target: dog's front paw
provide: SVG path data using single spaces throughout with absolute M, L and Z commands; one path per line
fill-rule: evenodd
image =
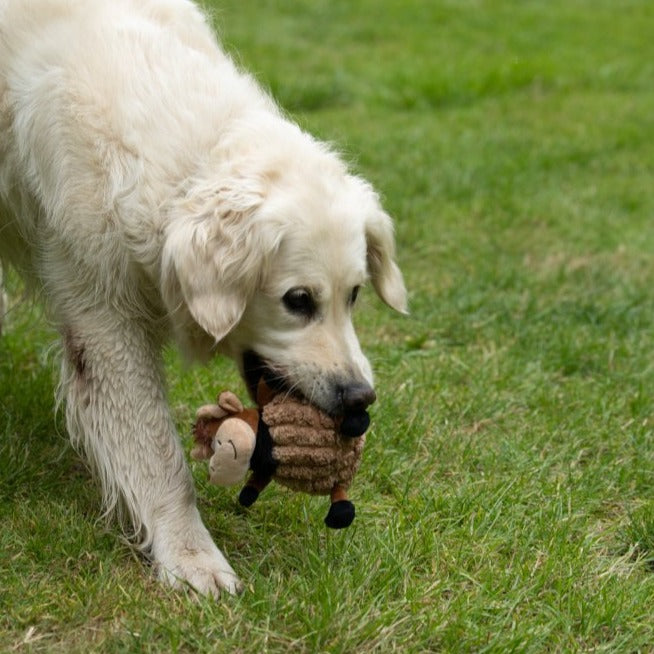
M 155 543 L 152 551 L 155 568 L 160 579 L 175 588 L 190 588 L 200 594 L 218 598 L 221 590 L 233 594 L 241 593 L 244 586 L 222 553 L 216 546 L 203 525 L 196 530 L 190 530 L 182 537 Z
M 244 586 L 234 571 L 217 548 L 215 552 L 183 550 L 164 561 L 157 561 L 158 575 L 161 580 L 175 588 L 181 589 L 188 586 L 197 593 L 217 598 L 222 590 L 232 594 L 242 593 Z

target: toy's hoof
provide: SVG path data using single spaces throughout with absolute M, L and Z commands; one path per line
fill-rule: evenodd
M 260 493 L 254 486 L 246 485 L 241 491 L 239 495 L 239 503 L 246 508 L 251 506 L 257 499 Z
M 350 526 L 355 517 L 355 508 L 353 503 L 348 500 L 340 500 L 331 504 L 329 511 L 325 519 L 325 524 L 332 529 L 342 529 Z
M 345 415 L 340 426 L 340 433 L 344 436 L 352 438 L 359 437 L 365 433 L 369 427 L 370 423 L 370 419 L 369 414 L 365 411 L 357 411 L 359 412 L 350 413 Z

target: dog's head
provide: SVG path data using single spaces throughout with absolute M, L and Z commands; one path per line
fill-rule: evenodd
M 352 324 L 352 314 L 360 288 L 369 280 L 380 298 L 393 309 L 406 312 L 406 293 L 401 273 L 394 260 L 394 239 L 391 219 L 384 212 L 373 189 L 361 179 L 349 174 L 338 158 L 313 141 L 301 148 L 292 142 L 288 152 L 270 158 L 265 166 L 254 156 L 222 178 L 219 188 L 210 184 L 189 194 L 181 213 L 171 223 L 164 250 L 162 280 L 169 311 L 177 316 L 177 328 L 187 345 L 197 350 L 210 337 L 213 348 L 235 357 L 252 394 L 262 374 L 273 385 L 297 391 L 331 414 L 339 414 L 363 408 L 375 400 L 371 367 L 362 352 Z

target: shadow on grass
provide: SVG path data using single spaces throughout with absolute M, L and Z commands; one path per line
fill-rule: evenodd
M 45 497 L 55 501 L 68 501 L 71 497 L 70 482 L 93 486 L 88 470 L 69 444 L 61 411 L 56 409 L 55 394 L 57 379 L 55 360 L 51 350 L 42 351 L 36 344 L 43 344 L 43 333 L 35 334 L 31 328 L 24 329 L 18 327 L 0 337 L 0 498 L 5 506 L 10 503 Z M 87 494 L 94 497 L 94 507 L 87 507 L 90 512 L 97 511 L 97 488 Z

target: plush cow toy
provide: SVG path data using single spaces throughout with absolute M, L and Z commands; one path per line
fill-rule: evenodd
M 294 490 L 317 495 L 331 495 L 331 507 L 325 519 L 326 526 L 337 529 L 349 526 L 355 517 L 355 507 L 347 498 L 347 491 L 359 466 L 369 420 L 368 414 L 363 410 L 340 419 L 334 419 L 305 400 L 282 392 L 276 394 L 261 379 L 257 389 L 257 408 L 245 408 L 235 394 L 225 390 L 218 397 L 217 404 L 204 406 L 198 410 L 193 430 L 195 445 L 191 455 L 196 459 L 209 459 L 210 483 L 225 486 L 237 484 L 245 478 L 248 469 L 253 470 L 238 499 L 243 506 L 250 507 L 271 479 Z

